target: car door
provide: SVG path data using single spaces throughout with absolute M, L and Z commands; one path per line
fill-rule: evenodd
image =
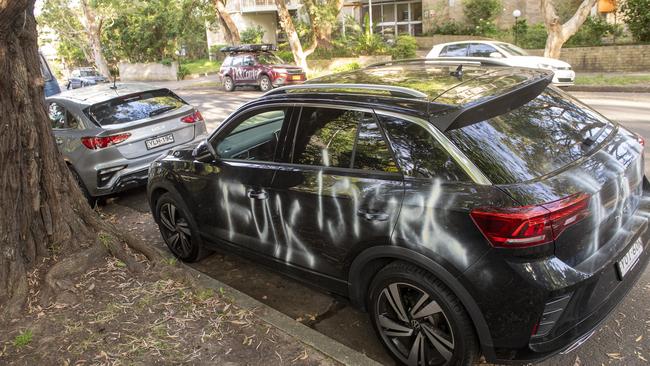
M 79 118 L 69 111 L 68 111 L 63 103 L 50 101 L 47 105 L 48 109 L 48 116 L 52 124 L 52 129 L 55 141 L 59 150 L 67 161 L 75 160 L 76 152 L 82 147 L 81 140 L 85 127 Z
M 344 262 L 362 246 L 388 243 L 397 217 L 403 194 L 403 184 L 402 177 L 372 111 L 341 106 L 316 106 L 304 105 L 293 113 L 297 115 L 291 134 L 293 138 L 292 148 L 282 157 L 286 164 L 276 172 L 272 186 L 276 200 L 277 217 L 275 226 L 282 245 L 274 254 L 276 258 L 292 265 L 312 270 L 335 278 L 344 279 Z
M 256 81 L 256 73 L 255 60 L 252 55 L 245 55 L 243 57 L 241 69 L 242 71 L 242 82 L 246 84 L 254 84 Z
M 210 140 L 219 158 L 197 164 L 197 176 L 193 177 L 190 185 L 200 199 L 193 205 L 194 215 L 202 233 L 212 241 L 232 243 L 260 254 L 273 252 L 277 243 L 272 217 L 272 209 L 269 204 L 274 201 L 270 195 L 269 188 L 277 168 L 274 162 L 275 156 L 283 151 L 286 127 L 291 115 L 292 108 L 288 106 L 270 106 L 244 111 L 233 117 Z
M 467 57 L 468 45 L 469 44 L 463 43 L 459 44 L 451 44 L 444 47 L 440 53 L 439 57 Z
M 235 84 L 236 85 L 240 85 L 244 84 L 244 80 L 243 68 L 242 63 L 243 65 L 243 56 L 241 55 L 237 55 L 233 57 L 232 62 L 231 68 L 232 72 L 232 77 Z

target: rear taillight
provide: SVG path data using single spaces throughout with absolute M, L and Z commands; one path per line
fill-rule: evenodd
M 82 144 L 89 149 L 94 150 L 105 148 L 119 143 L 124 141 L 128 139 L 131 135 L 130 133 L 124 133 L 122 134 L 114 135 L 110 136 L 96 137 L 82 137 L 81 140 Z
M 181 121 L 185 123 L 193 123 L 201 121 L 203 121 L 203 118 L 200 112 L 198 111 L 196 111 L 191 114 L 181 118 Z
M 643 147 L 645 147 L 645 139 L 639 134 L 637 134 L 635 133 L 636 138 L 639 144 Z
M 536 206 L 530 206 L 510 208 L 480 208 L 472 210 L 470 214 L 473 220 L 483 234 L 494 247 L 507 248 L 519 248 L 530 247 L 550 243 L 557 239 L 565 229 L 579 222 L 589 215 L 589 203 L 590 195 L 583 193 L 579 193 L 560 200 Z

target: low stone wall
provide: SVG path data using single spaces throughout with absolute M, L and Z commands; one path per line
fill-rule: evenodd
M 650 72 L 650 45 L 623 45 L 619 46 L 562 48 L 560 59 L 571 64 L 573 69 L 577 71 L 588 72 Z M 543 49 L 535 49 L 533 50 L 526 50 L 532 55 L 536 55 L 541 56 L 545 53 Z
M 375 63 L 389 61 L 393 58 L 388 55 L 381 55 L 379 56 L 363 56 L 355 57 L 339 58 L 335 58 L 328 60 L 308 60 L 308 66 L 312 69 L 332 70 L 338 67 L 351 63 L 355 62 L 359 63 L 363 67 Z
M 165 65 L 158 63 L 119 63 L 120 80 L 125 81 L 173 81 L 177 80 L 178 64 L 177 62 L 173 62 L 169 65 Z

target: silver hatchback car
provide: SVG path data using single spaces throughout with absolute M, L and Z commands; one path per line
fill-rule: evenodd
M 101 85 L 69 91 L 47 98 L 46 103 L 56 143 L 67 164 L 89 202 L 94 205 L 98 198 L 147 183 L 149 163 L 171 147 L 204 138 L 207 132 L 204 120 L 199 111 L 168 89 L 137 83 L 113 85 Z

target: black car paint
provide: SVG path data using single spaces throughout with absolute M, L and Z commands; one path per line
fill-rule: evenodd
M 200 227 L 231 204 L 259 217 L 238 218 L 249 223 L 246 235 L 225 240 L 207 229 L 201 233 L 207 243 L 255 258 L 298 279 L 349 298 L 361 308 L 365 307 L 366 288 L 375 271 L 391 260 L 400 259 L 420 265 L 435 274 L 458 296 L 475 324 L 483 352 L 488 361 L 530 361 L 542 359 L 561 351 L 597 327 L 642 274 L 649 260 L 647 219 L 650 215 L 649 187 L 643 173 L 643 159 L 631 133 L 618 126 L 592 153 L 556 172 L 527 182 L 507 185 L 478 185 L 471 182 L 449 182 L 343 169 L 306 167 L 282 162 L 288 151 L 278 151 L 275 163 L 217 160 L 204 148 L 193 146 L 175 149 L 151 166 L 149 184 L 151 207 L 163 188 L 182 197 Z M 586 235 L 590 222 L 582 222 L 563 233 L 555 247 L 543 247 L 521 253 L 512 250 L 491 248 L 469 216 L 471 208 L 485 206 L 512 207 L 553 201 L 581 190 L 617 204 L 606 216 L 597 216 L 600 236 Z M 360 192 L 369 192 L 390 218 L 380 222 L 368 222 L 358 215 L 361 199 L 340 196 L 324 189 L 329 178 L 333 182 L 343 180 Z M 385 103 L 389 98 L 348 96 L 345 105 L 349 108 L 366 108 L 377 112 L 407 112 L 412 116 L 423 116 L 416 100 Z M 552 331 L 542 337 L 531 337 L 531 331 L 540 317 L 547 301 L 568 294 L 571 299 Z M 296 105 L 318 103 L 334 107 L 341 106 L 341 96 L 290 96 L 263 99 L 243 106 L 240 111 L 271 105 Z M 641 238 L 645 251 L 638 265 L 621 282 L 613 266 L 637 237 Z M 624 177 L 631 187 L 627 197 L 610 196 L 617 177 Z M 330 196 L 346 203 L 347 211 L 332 205 L 326 213 L 317 199 Z M 295 120 L 293 113 L 288 129 L 281 132 L 280 140 L 289 147 Z M 319 222 L 324 212 L 337 228 L 326 233 Z M 227 130 L 229 122 L 238 117 L 236 112 L 212 135 L 211 140 Z M 226 188 L 230 201 L 225 202 L 217 193 L 234 182 L 235 189 Z M 256 200 L 251 194 L 263 190 L 268 193 L 268 199 Z M 258 239 L 265 229 L 269 237 L 261 243 Z M 433 104 L 433 109 L 444 111 L 446 107 Z M 264 230 L 254 220 L 264 221 Z

